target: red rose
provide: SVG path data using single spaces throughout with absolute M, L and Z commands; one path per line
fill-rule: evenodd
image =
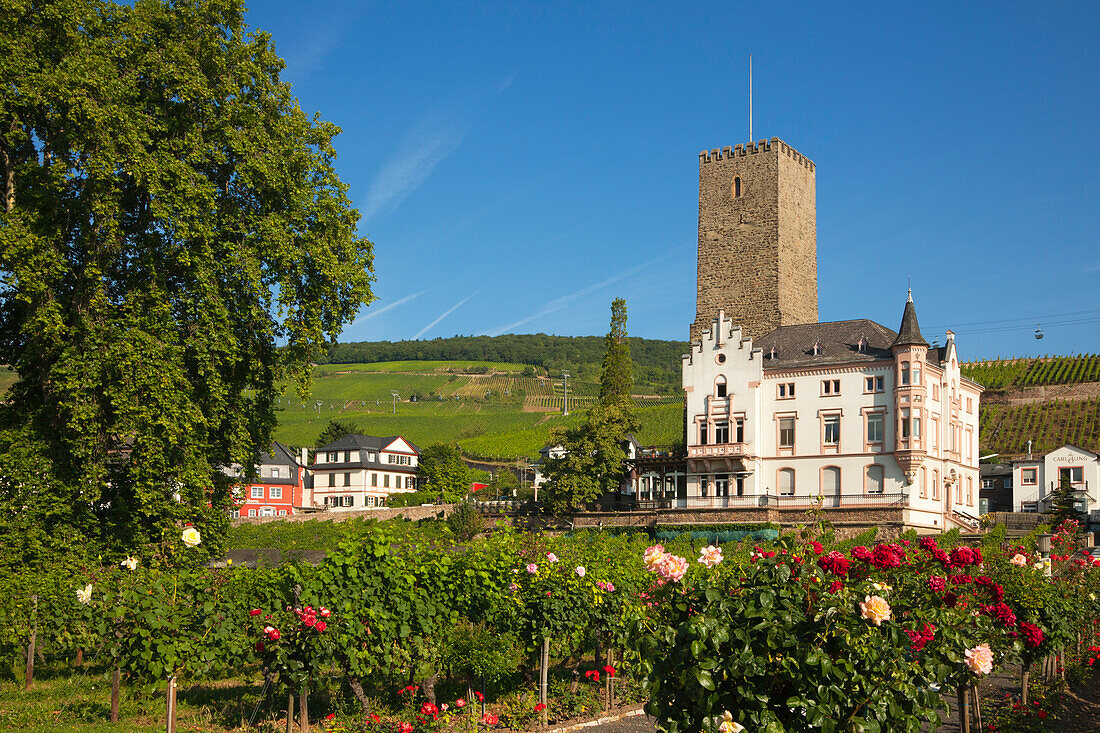
M 481 703 L 484 701 L 484 695 L 479 691 L 475 691 L 475 695 Z
M 325 720 L 332 720 L 336 717 L 335 713 L 329 713 L 325 718 Z
M 613 677 L 615 675 L 616 671 L 614 667 L 610 665 L 604 665 L 603 670 L 609 677 Z
M 320 616 L 323 618 L 327 618 L 331 615 L 331 611 L 325 607 L 321 607 L 318 614 Z
M 535 706 L 535 710 L 536 712 L 540 712 L 546 708 L 547 707 L 544 703 L 540 703 Z
M 308 627 L 313 626 L 316 622 L 315 616 L 310 616 L 306 615 L 301 620 L 303 625 Z
M 250 612 L 250 616 L 254 616 L 252 617 L 258 616 L 262 613 L 260 609 L 252 609 Z
M 263 641 L 257 641 L 253 649 L 258 653 L 262 653 L 266 650 Z
M 326 623 L 323 621 L 317 621 L 315 625 L 316 630 L 320 633 L 324 633 L 327 627 Z

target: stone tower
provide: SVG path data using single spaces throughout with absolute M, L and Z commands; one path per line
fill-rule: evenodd
M 814 323 L 818 322 L 816 239 L 816 196 L 814 163 L 777 138 L 700 153 L 697 286 L 697 312 L 689 337 L 694 341 L 708 332 L 720 309 L 725 311 L 735 325 L 741 326 L 744 336 L 756 339 L 782 325 Z

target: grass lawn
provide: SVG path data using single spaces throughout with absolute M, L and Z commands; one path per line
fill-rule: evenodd
M 82 733 L 150 733 L 165 730 L 165 696 L 163 690 L 151 695 L 134 696 L 124 685 L 120 701 L 119 724 L 110 723 L 110 672 L 96 667 L 82 676 L 77 674 L 50 679 L 48 668 L 38 675 L 31 690 L 25 691 L 22 684 L 9 681 L 0 682 L 0 729 L 31 731 L 78 731 Z M 246 722 L 256 708 L 263 681 L 226 680 L 217 682 L 188 684 L 180 687 L 177 694 L 177 728 L 181 731 L 224 731 L 241 727 L 242 717 Z M 274 718 L 276 713 L 269 698 L 267 707 L 262 705 L 255 719 L 265 721 L 268 730 L 275 730 Z

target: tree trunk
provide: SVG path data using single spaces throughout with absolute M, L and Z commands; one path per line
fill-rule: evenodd
M 111 691 L 110 722 L 117 723 L 119 719 L 120 678 L 120 669 L 116 666 L 113 671 L 111 686 Z
M 434 704 L 436 703 L 435 686 L 438 680 L 439 674 L 438 672 L 433 672 L 432 674 L 421 682 L 421 689 L 427 702 Z
M 4 212 L 10 212 L 14 209 L 15 201 L 14 166 L 12 161 L 6 149 L 0 147 L 0 173 L 2 176 L 3 195 L 2 193 Z
M 83 665 L 83 648 L 78 648 L 76 652 L 75 664 L 79 667 Z
M 371 714 L 371 710 L 369 698 L 366 695 L 360 680 L 356 677 L 346 675 L 349 686 L 362 708 L 363 716 L 366 717 Z
M 1028 704 L 1030 673 L 1030 661 L 1025 661 L 1022 666 L 1021 687 L 1021 702 L 1024 707 Z
M 294 692 L 288 692 L 286 728 L 286 733 L 293 733 L 293 729 L 294 709 L 295 705 L 294 700 Z

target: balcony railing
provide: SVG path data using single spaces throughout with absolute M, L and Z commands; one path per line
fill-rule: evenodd
M 826 509 L 833 508 L 907 506 L 908 494 L 884 494 L 869 494 L 824 496 L 819 500 L 817 496 L 799 495 L 756 495 L 705 497 L 698 496 L 674 498 L 641 499 L 632 503 L 639 510 L 684 509 L 718 509 L 727 508 L 740 509 L 773 507 L 778 508 L 810 508 L 819 505 Z
M 724 443 L 722 444 L 692 445 L 688 447 L 688 458 L 718 457 L 731 456 L 742 456 L 747 454 L 747 443 Z

